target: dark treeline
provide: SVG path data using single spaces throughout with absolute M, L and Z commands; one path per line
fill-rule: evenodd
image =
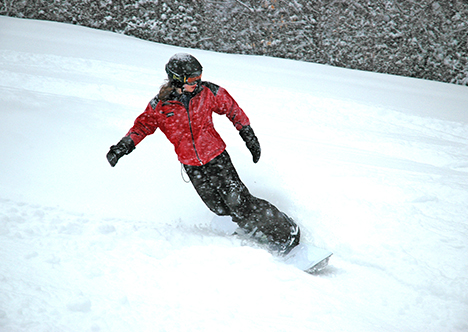
M 132 35 L 144 39 L 172 45 L 231 53 L 263 55 L 300 60 L 343 67 L 440 81 L 450 83 L 468 85 L 468 0 L 256 0 L 29 0 L 1 0 L 0 15 L 65 22 Z

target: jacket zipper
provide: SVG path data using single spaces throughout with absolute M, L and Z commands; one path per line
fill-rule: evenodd
M 190 114 L 189 112 L 189 108 L 186 108 L 188 118 L 190 133 L 191 133 L 192 143 L 195 154 L 197 158 L 200 163 L 200 165 L 203 165 L 203 163 L 200 157 L 199 157 L 197 149 L 195 143 L 192 127 Z M 191 101 L 191 99 L 189 102 L 189 106 Z M 185 108 L 185 105 L 184 106 Z

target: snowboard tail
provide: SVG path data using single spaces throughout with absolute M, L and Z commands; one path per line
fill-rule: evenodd
M 332 253 L 328 250 L 316 247 L 310 244 L 301 243 L 293 249 L 289 254 L 285 256 L 284 260 L 286 264 L 292 265 L 308 273 L 313 274 L 318 272 L 322 270 L 327 266 Z

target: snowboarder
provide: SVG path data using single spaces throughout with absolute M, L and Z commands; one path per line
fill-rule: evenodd
M 148 135 L 152 135 L 159 127 L 174 146 L 179 159 L 198 194 L 210 210 L 220 216 L 230 216 L 239 227 L 238 231 L 250 236 L 261 244 L 265 244 L 273 251 L 283 255 L 299 244 L 300 236 L 299 228 L 294 221 L 270 203 L 252 195 L 239 177 L 226 150 L 226 145 L 213 126 L 212 113 L 226 115 L 236 128 L 252 154 L 254 163 L 258 162 L 261 152 L 260 145 L 247 116 L 225 89 L 215 84 L 201 80 L 202 74 L 202 66 L 196 58 L 190 54 L 180 53 L 172 56 L 165 67 L 169 80 L 161 87 L 158 95 L 151 100 L 143 113 L 136 118 L 133 126 L 117 145 L 112 145 L 107 155 L 108 162 L 114 167 L 122 156 L 130 153 Z

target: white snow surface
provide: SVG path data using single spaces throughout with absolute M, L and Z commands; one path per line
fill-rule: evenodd
M 168 46 L 116 34 L 66 24 L 0 17 L 0 332 L 33 331 L 357 331 L 468 331 L 468 87 L 259 56 L 230 55 Z M 223 137 L 239 174 L 254 195 L 267 199 L 296 220 L 302 228 L 303 241 L 335 252 L 327 269 L 315 277 L 286 264 L 262 249 L 249 247 L 236 238 L 220 235 L 209 227 L 214 215 L 206 208 L 191 185 L 182 181 L 180 165 L 171 145 L 160 131 L 144 139 L 130 155 L 123 157 L 113 169 L 104 158 L 109 148 L 123 137 L 165 79 L 164 64 L 179 51 L 194 54 L 204 66 L 203 78 L 225 87 L 247 113 L 263 148 L 259 164 L 252 164 L 251 155 L 228 119 L 215 115 L 215 125 Z

